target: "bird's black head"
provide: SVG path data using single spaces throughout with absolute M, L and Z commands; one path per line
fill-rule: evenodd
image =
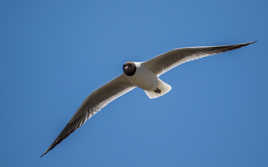
M 135 64 L 131 62 L 128 62 L 123 65 L 123 69 L 124 73 L 128 76 L 133 76 L 135 74 L 136 70 L 136 65 Z

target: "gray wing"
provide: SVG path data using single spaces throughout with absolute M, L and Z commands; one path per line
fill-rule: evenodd
M 179 65 L 187 62 L 190 61 L 208 56 L 227 51 L 240 48 L 254 43 L 256 42 L 247 42 L 249 43 L 244 43 L 232 45 L 216 46 L 201 47 L 197 47 L 181 48 L 170 51 L 145 62 L 143 64 L 154 73 L 158 75 L 160 75 L 166 72 Z
M 135 88 L 125 77 L 123 74 L 122 75 L 116 78 L 108 83 L 102 87 L 96 90 L 90 95 L 87 98 L 82 104 L 80 108 L 78 110 L 65 127 L 54 141 L 49 147 L 41 156 L 41 157 L 48 153 L 51 150 L 58 144 L 67 137 L 73 132 L 80 127 L 90 118 L 108 104 L 117 98 L 125 94 Z

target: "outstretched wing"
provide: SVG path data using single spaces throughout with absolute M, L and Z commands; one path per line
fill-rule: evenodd
M 237 44 L 233 45 L 215 46 L 201 47 L 197 47 L 181 48 L 170 51 L 145 62 L 144 61 L 144 65 L 154 73 L 158 75 L 160 75 L 166 72 L 179 65 L 187 62 L 190 61 L 208 56 L 227 51 L 240 48 L 254 43 L 256 42 L 249 42 L 247 43 Z
M 96 113 L 106 106 L 108 104 L 117 98 L 125 94 L 135 88 L 125 77 L 123 74 L 122 75 L 116 78 L 108 83 L 102 87 L 96 90 L 90 95 L 86 99 L 78 110 L 68 123 L 55 140 L 49 147 L 41 156 L 41 157 L 48 153 L 51 150 L 58 144 L 67 137 L 73 132 L 80 127 L 90 118 Z

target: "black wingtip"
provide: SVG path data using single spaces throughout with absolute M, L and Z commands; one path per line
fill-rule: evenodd
M 50 150 L 51 149 L 47 149 L 45 152 L 40 155 L 40 159 L 41 158 L 47 154 Z
M 254 44 L 258 41 L 252 41 L 250 42 L 243 43 L 232 45 L 230 45 L 231 49 L 230 50 L 236 49 L 247 46 L 253 44 Z
M 40 159 L 41 158 L 48 153 L 46 152 L 44 152 L 44 153 L 40 155 Z
M 242 44 L 245 46 L 246 46 L 257 43 L 259 41 L 256 40 L 254 41 L 249 42 Z

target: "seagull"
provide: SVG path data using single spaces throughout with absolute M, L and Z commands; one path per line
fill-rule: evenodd
M 146 95 L 151 99 L 157 98 L 167 93 L 171 90 L 171 86 L 163 81 L 159 78 L 161 75 L 174 68 L 184 63 L 194 60 L 224 52 L 236 49 L 247 46 L 256 42 L 255 40 L 254 42 L 250 42 L 230 45 L 214 46 L 205 46 L 181 48 L 175 49 L 144 62 L 126 62 L 123 66 L 123 74 L 122 74 L 91 93 L 84 101 L 80 107 L 54 141 L 48 148 L 40 157 L 42 157 L 45 155 L 63 140 L 67 137 L 73 132 L 80 127 L 89 119 L 99 111 L 110 103 L 114 100 L 136 88 L 140 88 L 144 90 Z

